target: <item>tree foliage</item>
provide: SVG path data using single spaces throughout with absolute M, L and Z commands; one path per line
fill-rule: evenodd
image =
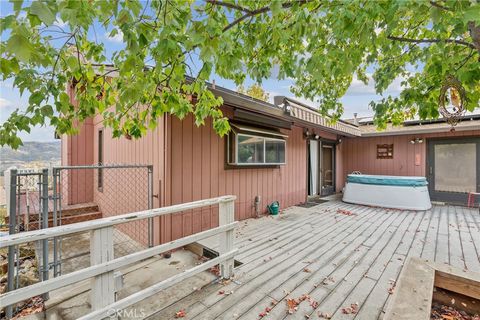
M 259 83 L 273 75 L 279 79 L 293 78 L 293 94 L 317 101 L 320 113 L 337 118 L 344 112 L 339 99 L 345 94 L 354 76 L 368 82 L 367 68 L 372 68 L 377 93 L 382 94 L 395 78 L 402 77 L 404 89 L 398 97 L 387 96 L 372 105 L 377 125 L 384 126 L 387 121 L 399 122 L 407 115 L 417 114 L 422 118 L 438 118 L 438 98 L 441 85 L 447 75 L 452 75 L 464 85 L 468 99 L 468 109 L 478 107 L 480 94 L 480 4 L 476 1 L 433 0 L 381 0 L 375 1 L 345 0 L 283 0 L 279 1 L 233 0 L 151 0 L 107 1 L 50 0 L 29 2 L 13 1 L 14 13 L 1 18 L 1 80 L 12 79 L 15 87 L 30 94 L 29 104 L 25 111 L 17 111 L 0 127 L 0 144 L 17 147 L 21 142 L 17 135 L 18 131 L 29 131 L 32 126 L 50 122 L 59 133 L 75 133 L 75 123 L 98 113 L 103 114 L 105 126 L 111 126 L 116 137 L 127 131 L 132 137 L 139 137 L 156 126 L 158 117 L 168 112 L 180 118 L 192 112 L 199 126 L 210 116 L 216 131 L 222 135 L 229 130 L 228 122 L 217 107 L 223 102 L 209 91 L 205 83 L 213 74 L 241 85 L 247 77 Z M 107 57 L 104 43 L 94 41 L 95 25 L 109 29 L 111 36 L 122 36 L 124 47 Z M 71 83 L 75 84 L 78 106 L 73 106 L 64 89 Z M 54 23 L 61 20 L 66 22 L 65 28 Z
M 247 88 L 247 89 L 242 85 L 238 86 L 237 89 L 238 92 L 263 101 L 268 101 L 269 99 L 269 93 L 264 90 L 261 85 L 257 84 L 252 84 L 252 85 Z

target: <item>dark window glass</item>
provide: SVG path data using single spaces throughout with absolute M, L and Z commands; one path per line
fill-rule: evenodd
M 239 164 L 264 164 L 264 138 L 260 137 L 243 135 L 239 134 L 237 139 L 238 161 Z
M 281 140 L 275 140 L 266 138 L 265 142 L 266 162 L 268 164 L 274 164 L 285 163 L 285 141 Z

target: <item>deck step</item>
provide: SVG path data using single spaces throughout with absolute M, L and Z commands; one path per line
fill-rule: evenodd
M 61 217 L 59 225 L 66 225 L 81 222 L 94 220 L 102 218 L 102 214 L 99 210 L 94 212 L 82 213 L 80 214 L 63 216 Z M 36 230 L 40 227 L 39 226 L 38 220 L 34 221 L 29 221 L 29 226 L 28 231 Z M 49 227 L 53 227 L 53 219 L 50 215 L 48 222 Z M 21 220 L 23 223 L 23 216 Z

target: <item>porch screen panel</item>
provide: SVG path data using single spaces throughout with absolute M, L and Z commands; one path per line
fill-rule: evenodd
M 309 182 L 310 180 L 310 185 L 311 195 L 315 195 L 318 194 L 318 162 L 318 150 L 319 152 L 318 145 L 318 141 L 315 141 L 311 140 L 310 143 L 310 177 Z
M 458 192 L 462 193 L 473 192 L 476 190 L 476 178 L 477 174 L 476 161 L 476 143 L 464 143 L 462 144 L 438 144 L 434 146 L 434 157 L 435 165 L 434 169 L 435 185 L 435 191 L 452 192 Z

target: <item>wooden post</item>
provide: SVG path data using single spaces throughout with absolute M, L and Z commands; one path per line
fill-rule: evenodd
M 219 224 L 220 226 L 234 222 L 234 200 L 228 200 L 230 201 L 220 202 L 219 205 Z M 234 234 L 234 230 L 228 230 L 228 231 L 221 233 L 219 239 L 220 237 L 219 252 L 220 256 L 224 254 L 233 250 Z M 220 273 L 221 277 L 225 279 L 229 279 L 233 275 L 234 261 L 233 257 L 227 260 L 220 264 Z
M 113 226 L 92 230 L 91 233 L 90 248 L 91 264 L 92 266 L 98 264 L 106 262 L 114 259 L 113 242 Z M 115 302 L 115 293 L 114 272 L 110 271 L 94 277 L 92 280 L 91 291 L 91 301 L 92 311 L 100 309 L 109 305 Z

